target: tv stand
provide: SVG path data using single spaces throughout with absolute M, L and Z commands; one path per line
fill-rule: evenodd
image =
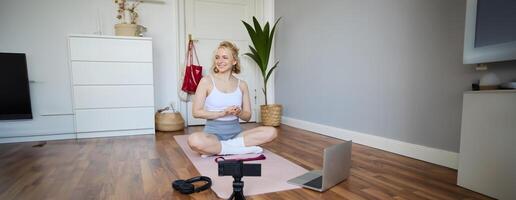
M 463 102 L 461 135 L 459 159 L 458 178 L 458 185 L 489 196 L 499 199 L 516 199 L 516 132 L 516 90 L 488 90 L 486 91 L 474 91 L 464 93 Z

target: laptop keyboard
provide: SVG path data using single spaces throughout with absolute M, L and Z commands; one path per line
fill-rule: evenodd
M 304 184 L 304 185 L 309 186 L 315 188 L 322 188 L 322 179 L 323 177 L 321 176 L 319 177 L 314 179 Z

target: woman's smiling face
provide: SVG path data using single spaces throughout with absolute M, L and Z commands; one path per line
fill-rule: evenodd
M 215 61 L 215 66 L 220 73 L 223 73 L 229 70 L 232 70 L 232 68 L 237 62 L 233 57 L 232 53 L 228 50 L 224 48 L 219 48 L 216 53 L 214 63 Z

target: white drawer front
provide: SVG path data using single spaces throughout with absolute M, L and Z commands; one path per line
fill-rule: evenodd
M 86 61 L 116 61 L 139 62 L 152 62 L 152 41 L 148 40 L 115 39 L 101 38 L 91 38 L 71 37 L 69 40 L 71 60 Z
M 116 108 L 131 107 L 154 106 L 153 86 L 149 85 L 133 85 L 129 86 L 74 86 L 74 104 L 76 109 L 99 108 Z
M 152 63 L 129 63 L 107 62 L 85 62 L 73 61 L 72 64 L 73 80 L 73 84 L 143 84 L 153 84 L 153 68 Z
M 122 109 L 103 109 L 81 110 L 76 110 L 76 128 L 77 132 L 107 131 L 110 130 L 126 130 L 135 129 L 154 128 L 154 108 L 126 108 Z

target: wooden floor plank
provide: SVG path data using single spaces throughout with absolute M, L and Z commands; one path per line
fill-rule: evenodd
M 154 199 L 218 199 L 214 192 L 210 190 L 190 195 L 184 195 L 172 189 L 170 185 L 172 180 L 189 178 L 200 175 L 173 138 L 174 135 L 191 133 L 202 130 L 202 125 L 181 131 L 167 133 L 159 132 L 155 135 L 52 141 L 46 143 L 34 142 L 7 144 L 0 144 L 0 199 Z M 456 185 L 457 171 L 455 170 L 358 144 L 353 144 L 351 174 L 349 178 L 326 192 L 321 193 L 305 189 L 298 189 L 246 197 L 255 200 L 298 199 L 351 199 L 355 200 L 376 199 L 416 200 L 439 199 L 492 199 L 485 196 L 460 187 Z M 323 161 L 322 156 L 324 148 L 342 142 L 337 139 L 324 136 L 284 125 L 280 125 L 278 138 L 263 147 L 309 170 L 320 169 Z M 256 127 L 256 123 L 243 124 L 245 129 Z

